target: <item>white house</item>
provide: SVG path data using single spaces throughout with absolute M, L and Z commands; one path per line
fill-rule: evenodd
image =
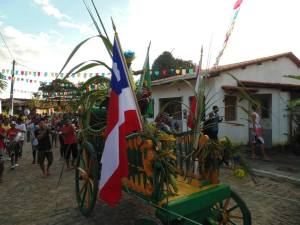
M 264 134 L 267 146 L 286 143 L 291 127 L 286 107 L 289 100 L 300 97 L 300 81 L 285 77 L 283 76 L 291 74 L 300 75 L 300 61 L 292 52 L 280 54 L 271 56 L 218 67 L 214 68 L 209 71 L 209 78 L 206 79 L 206 100 L 209 113 L 213 105 L 217 105 L 220 109 L 219 114 L 224 117 L 224 122 L 219 125 L 219 137 L 226 135 L 235 143 L 247 144 L 249 140 L 249 116 L 243 109 L 251 110 L 251 106 L 247 100 L 243 99 L 239 90 L 241 86 L 250 93 L 261 103 L 262 109 L 261 117 L 264 130 Z M 154 100 L 154 118 L 167 102 L 174 101 L 166 109 L 167 113 L 171 114 L 176 121 L 177 119 L 182 130 L 187 130 L 186 124 L 188 109 L 186 106 L 190 106 L 190 100 L 194 93 L 192 88 L 183 80 L 189 81 L 194 87 L 196 79 L 196 74 L 179 75 L 153 81 L 152 92 L 152 96 Z M 244 126 L 234 126 L 227 123 L 239 123 Z M 240 81 L 238 82 L 227 73 L 234 75 Z

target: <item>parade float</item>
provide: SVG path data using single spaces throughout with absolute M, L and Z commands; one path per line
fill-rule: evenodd
M 141 124 L 141 129 L 126 136 L 125 152 L 128 162 L 127 166 L 128 172 L 127 176 L 122 178 L 122 190 L 154 207 L 156 211 L 155 216 L 164 224 L 236 224 L 251 225 L 251 214 L 245 203 L 231 187 L 219 181 L 219 169 L 224 157 L 224 149 L 231 147 L 229 140 L 225 139 L 219 142 L 203 134 L 204 126 L 202 115 L 205 110 L 204 101 L 205 76 L 198 76 L 195 94 L 196 107 L 193 113 L 191 129 L 185 132 L 170 132 L 159 128 L 160 119 L 152 123 L 147 122 L 147 115 L 150 105 L 151 85 L 149 63 L 149 47 L 138 85 L 132 84 L 133 79 L 129 77 L 134 73 L 131 69 L 132 54 L 124 54 L 121 49 L 122 61 L 126 64 L 125 68 L 128 76 L 128 84 L 134 94 L 135 101 L 139 107 L 139 113 L 142 119 Z M 82 93 L 78 100 L 78 111 L 80 115 L 79 150 L 75 173 L 75 183 L 76 197 L 79 210 L 84 216 L 88 216 L 93 211 L 99 192 L 99 183 L 103 166 L 103 152 L 107 137 L 107 120 L 110 100 L 109 96 L 111 79 L 97 76 L 88 80 L 81 88 Z M 110 56 L 114 59 L 113 45 L 109 38 L 93 1 L 91 1 L 101 25 L 99 26 L 89 7 L 85 5 L 99 33 L 96 37 L 102 40 Z M 115 76 L 116 71 L 100 60 L 92 60 L 77 65 L 66 74 L 65 79 L 71 74 L 86 70 L 96 66 L 105 66 Z M 62 69 L 63 70 L 77 51 L 89 38 L 78 45 L 71 54 Z M 143 219 L 136 222 L 136 224 L 156 224 L 154 221 Z M 92 90 L 88 87 L 92 84 L 98 87 Z M 115 24 L 113 26 L 118 41 Z M 158 116 L 163 116 L 162 111 Z

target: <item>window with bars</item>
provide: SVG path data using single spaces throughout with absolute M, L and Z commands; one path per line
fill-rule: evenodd
M 226 94 L 224 99 L 225 109 L 225 121 L 233 121 L 237 119 L 237 96 L 227 95 Z

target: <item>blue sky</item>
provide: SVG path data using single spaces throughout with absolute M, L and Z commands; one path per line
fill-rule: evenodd
M 204 66 L 213 64 L 218 53 L 221 50 L 227 28 L 233 15 L 232 7 L 236 0 L 99 0 L 94 0 L 108 30 L 109 36 L 113 38 L 110 20 L 111 15 L 117 26 L 122 45 L 124 50 L 132 50 L 136 52 L 136 59 L 133 64 L 133 69 L 137 70 L 142 67 L 148 43 L 152 41 L 150 56 L 151 62 L 165 50 L 170 51 L 176 57 L 196 62 L 199 60 L 200 48 L 204 45 Z M 51 71 L 55 72 L 59 70 L 73 48 L 80 42 L 90 36 L 95 35 L 96 31 L 81 0 L 0 0 L 0 29 L 17 62 L 18 70 Z M 298 30 L 300 18 L 299 14 L 300 2 L 296 0 L 244 0 L 232 34 L 219 64 L 228 64 L 284 52 L 293 51 L 300 58 L 300 34 Z M 100 40 L 92 40 L 83 47 L 71 62 L 69 68 L 80 62 L 90 59 L 104 60 L 109 66 L 111 62 Z M 0 68 L 10 68 L 12 59 L 0 38 Z M 105 72 L 104 68 L 97 68 L 97 72 Z

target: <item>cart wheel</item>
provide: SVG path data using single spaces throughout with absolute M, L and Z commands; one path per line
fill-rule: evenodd
M 215 225 L 213 224 L 220 225 L 251 225 L 251 216 L 250 212 L 245 203 L 238 195 L 238 194 L 233 191 L 231 191 L 231 195 L 229 198 L 225 199 L 221 202 L 216 203 L 210 210 L 211 212 L 210 217 L 206 219 L 210 224 Z
M 76 197 L 78 206 L 80 211 L 84 216 L 88 216 L 92 211 L 95 205 L 97 195 L 98 191 L 98 182 L 99 178 L 98 163 L 97 157 L 93 147 L 89 142 L 84 142 L 81 146 L 77 160 L 76 167 L 75 177 L 75 181 Z

